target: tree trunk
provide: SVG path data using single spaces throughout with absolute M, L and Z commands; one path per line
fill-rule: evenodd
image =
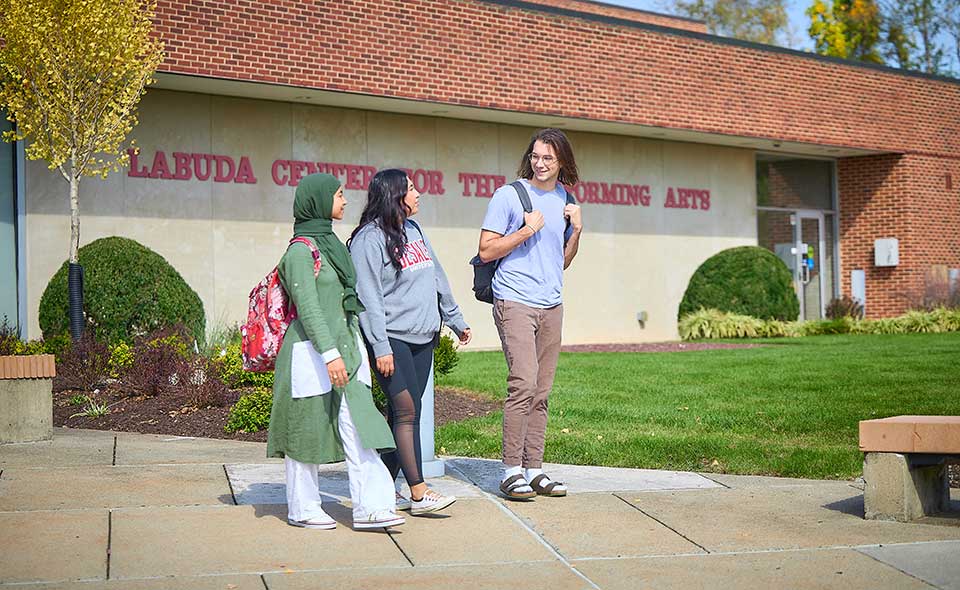
M 78 260 L 79 240 L 80 229 L 79 224 L 79 179 L 71 169 L 70 180 L 71 232 L 68 281 L 69 323 L 71 338 L 75 341 L 81 338 L 84 326 L 83 303 L 83 269 Z

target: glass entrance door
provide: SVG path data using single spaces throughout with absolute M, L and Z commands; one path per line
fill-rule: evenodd
M 823 318 L 826 293 L 831 293 L 833 288 L 832 273 L 832 245 L 826 243 L 825 218 L 823 212 L 804 210 L 759 210 L 758 215 L 758 241 L 760 245 L 774 252 L 785 264 L 793 276 L 795 289 L 800 305 L 800 319 L 807 320 Z
M 830 273 L 823 270 L 824 236 L 824 218 L 821 212 L 800 212 L 796 213 L 796 247 L 795 286 L 800 304 L 800 317 L 805 320 L 823 319 L 825 302 L 824 297 L 825 282 L 822 278 Z

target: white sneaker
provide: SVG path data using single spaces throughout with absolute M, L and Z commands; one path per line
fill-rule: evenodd
M 353 524 L 353 528 L 356 530 L 379 528 L 384 528 L 401 525 L 405 523 L 405 518 L 396 514 L 395 512 L 387 510 L 380 510 L 372 513 L 360 519 L 354 517 Z
M 398 491 L 396 493 L 396 510 L 401 511 L 407 511 L 411 510 L 411 506 L 412 504 L 410 499 L 404 496 Z
M 456 501 L 456 496 L 444 496 L 429 488 L 420 500 L 411 500 L 411 515 L 418 515 L 430 513 L 438 511 L 448 507 Z
M 336 527 L 336 521 L 327 515 L 325 513 L 324 515 L 304 520 L 299 521 L 288 518 L 287 523 L 292 526 L 303 528 L 328 530 Z

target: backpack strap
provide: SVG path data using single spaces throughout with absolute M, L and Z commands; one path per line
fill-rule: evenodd
M 562 185 L 560 185 L 563 189 L 565 193 L 566 197 L 566 204 L 576 204 L 576 201 L 572 194 Z M 569 231 L 571 224 L 569 218 L 565 218 L 564 243 L 564 247 L 568 241 L 567 232 Z
M 289 241 L 288 247 L 295 243 L 299 243 L 307 245 L 311 252 L 314 262 L 314 273 L 315 277 L 318 276 L 321 266 L 321 253 L 311 239 L 304 237 L 294 237 Z
M 511 183 L 510 184 L 516 191 L 520 200 L 523 210 L 527 213 L 532 212 L 533 208 L 529 195 L 521 182 L 518 180 Z

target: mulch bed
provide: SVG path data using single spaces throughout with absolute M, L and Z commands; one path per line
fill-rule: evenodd
M 224 431 L 230 408 L 241 395 L 242 391 L 232 391 L 225 407 L 194 407 L 172 394 L 162 394 L 150 397 L 140 396 L 128 396 L 110 385 L 101 390 L 87 392 L 68 390 L 54 394 L 54 422 L 55 426 L 113 431 L 264 442 L 267 438 L 267 432 L 245 433 L 228 433 Z M 446 389 L 437 389 L 435 397 L 435 418 L 437 426 L 450 422 L 483 416 L 501 408 L 501 403 L 458 391 Z M 99 403 L 106 403 L 109 407 L 109 413 L 99 417 L 90 417 L 75 415 L 84 407 L 71 403 L 71 398 L 78 394 L 87 396 Z

